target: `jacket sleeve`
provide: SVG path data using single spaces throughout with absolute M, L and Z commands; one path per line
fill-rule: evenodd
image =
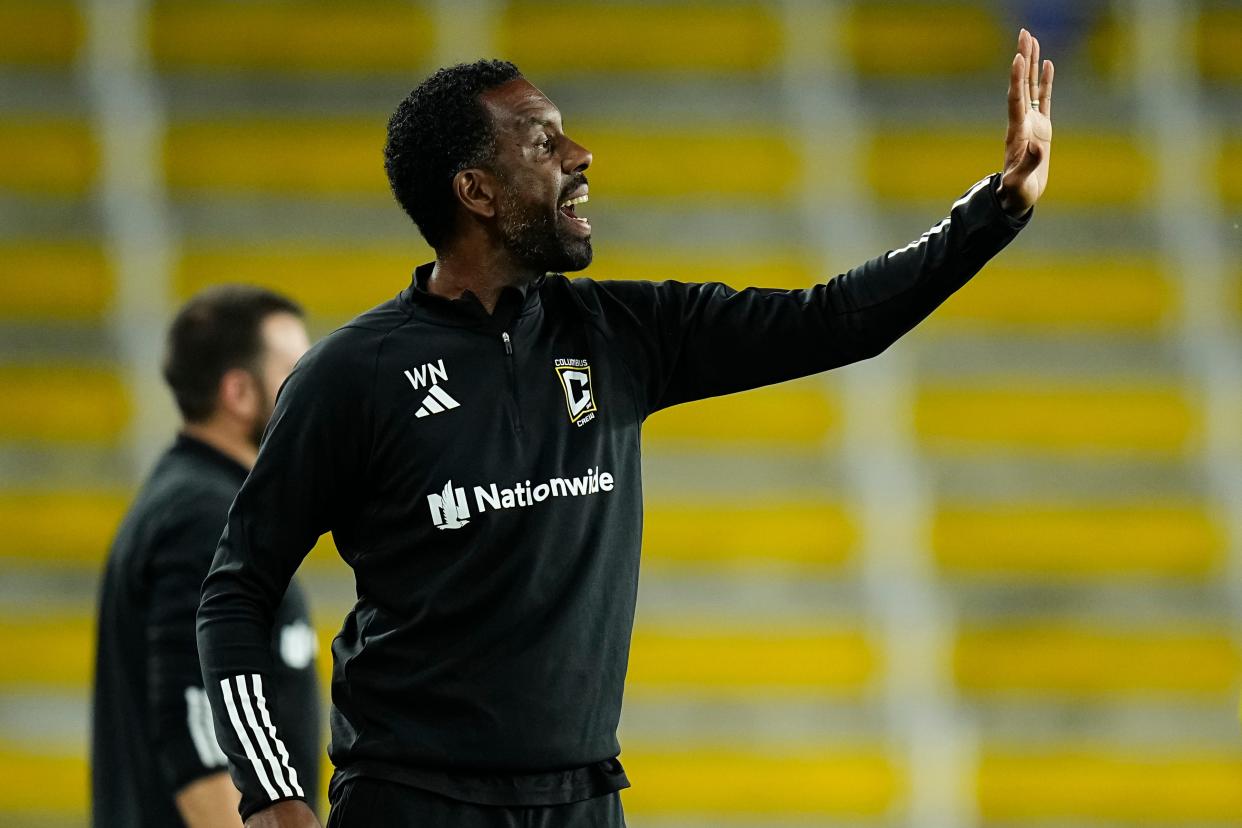
M 177 791 L 199 778 L 223 771 L 227 761 L 215 738 L 208 701 L 204 690 L 195 637 L 195 615 L 199 601 L 200 587 L 209 567 L 223 524 L 229 502 L 185 503 L 174 510 L 179 516 L 177 523 L 161 533 L 154 553 L 145 570 L 144 579 L 150 603 L 147 616 L 146 639 L 149 725 L 160 766 L 172 791 Z
M 690 284 L 675 282 L 600 282 L 601 303 L 614 303 L 640 327 L 634 361 L 643 416 L 663 408 L 697 399 L 731 393 L 809 375 L 878 355 L 933 311 L 1011 241 L 1030 218 L 1012 219 L 1001 209 L 996 193 L 999 173 L 977 183 L 953 204 L 949 215 L 908 245 L 889 251 L 822 284 L 803 290 L 750 288 L 738 291 L 720 283 Z
M 275 614 L 295 570 L 322 534 L 338 525 L 339 516 L 349 511 L 368 448 L 362 376 L 369 381 L 372 372 L 343 357 L 339 331 L 315 346 L 299 363 L 282 389 L 254 466 L 233 503 L 210 570 L 204 582 L 197 620 L 199 655 L 219 742 L 227 756 L 232 777 L 242 795 L 240 809 L 243 819 L 277 801 L 306 798 L 306 788 L 292 764 L 281 731 L 286 727 L 316 727 L 318 723 L 282 721 L 275 708 L 271 643 Z

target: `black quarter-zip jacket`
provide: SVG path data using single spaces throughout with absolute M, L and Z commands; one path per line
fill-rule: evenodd
M 464 800 L 503 805 L 556 804 L 625 788 L 616 737 L 635 606 L 642 525 L 640 430 L 645 417 L 661 408 L 801 377 L 877 355 L 931 312 L 1009 242 L 1026 222 L 1002 213 L 993 176 L 975 185 L 920 239 L 806 290 L 732 289 L 720 284 L 600 281 L 551 275 L 524 292 L 508 291 L 493 315 L 424 292 L 430 265 L 418 268 L 412 286 L 322 340 L 302 359 L 281 392 L 257 462 L 235 501 L 203 592 L 198 618 L 199 651 L 219 737 L 242 795 L 243 816 L 291 793 L 276 731 L 258 707 L 259 690 L 271 673 L 269 626 L 287 582 L 320 535 L 328 530 L 356 578 L 357 599 L 333 644 L 332 756 L 339 780 L 368 775 L 411 784 Z

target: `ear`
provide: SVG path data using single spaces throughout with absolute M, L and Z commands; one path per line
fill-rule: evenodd
M 478 218 L 494 218 L 496 214 L 496 201 L 499 191 L 499 183 L 493 174 L 480 168 L 469 168 L 456 174 L 453 180 L 454 192 L 458 200 L 467 211 Z
M 258 405 L 258 396 L 254 378 L 246 370 L 235 368 L 225 372 L 220 381 L 218 393 L 218 409 L 235 417 L 246 419 L 252 416 Z

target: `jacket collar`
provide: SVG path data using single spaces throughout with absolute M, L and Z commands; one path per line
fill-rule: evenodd
M 248 476 L 249 470 L 246 466 L 207 443 L 180 431 L 178 434 L 171 450 L 175 452 L 195 455 L 215 465 L 235 477 L 239 484 Z
M 434 261 L 416 267 L 410 285 L 398 295 L 398 300 L 408 309 L 420 316 L 441 324 L 500 330 L 508 330 L 516 319 L 536 311 L 541 303 L 541 292 L 547 277 L 541 277 L 529 285 L 520 287 L 510 286 L 503 289 L 493 313 L 489 315 L 475 295 L 468 291 L 458 298 L 451 299 L 431 294 L 426 287 L 434 267 Z

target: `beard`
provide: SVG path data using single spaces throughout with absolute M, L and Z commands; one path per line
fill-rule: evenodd
M 540 273 L 563 273 L 583 270 L 591 264 L 593 253 L 590 238 L 574 235 L 560 217 L 560 211 L 554 207 L 550 213 L 546 206 L 521 202 L 507 189 L 500 204 L 502 208 L 499 229 L 506 248 L 524 265 Z
M 251 433 L 250 438 L 251 442 L 256 449 L 260 446 L 263 436 L 274 413 L 274 401 L 269 398 L 263 380 L 256 374 L 252 374 L 260 397 L 259 412 L 251 426 Z

